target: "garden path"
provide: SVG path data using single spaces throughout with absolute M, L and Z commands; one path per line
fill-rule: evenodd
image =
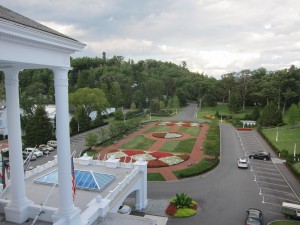
M 190 158 L 184 162 L 179 164 L 167 167 L 155 168 L 148 168 L 148 173 L 160 173 L 164 177 L 166 181 L 170 181 L 177 180 L 177 178 L 172 171 L 180 170 L 188 167 L 198 162 L 202 159 L 203 155 L 203 141 L 205 138 L 206 133 L 208 128 L 208 124 L 202 124 L 201 130 L 198 136 L 192 151 L 190 154 Z M 157 138 L 153 137 L 151 133 L 144 134 L 144 132 L 152 127 L 156 126 L 156 123 L 152 123 L 143 127 L 143 128 L 125 137 L 121 140 L 114 144 L 108 147 L 101 150 L 100 155 L 101 161 L 110 150 L 120 149 L 120 146 L 127 142 L 131 139 L 138 135 L 143 135 L 148 138 L 156 141 L 147 151 L 157 151 L 157 149 L 161 148 L 167 140 L 162 138 Z M 176 138 L 176 140 L 182 140 L 194 137 L 188 134 L 184 134 L 184 136 L 180 138 Z M 178 126 L 172 126 L 171 131 L 176 132 L 180 127 Z M 129 149 L 132 150 L 141 150 L 139 149 Z

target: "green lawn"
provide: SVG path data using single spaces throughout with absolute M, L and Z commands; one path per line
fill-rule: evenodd
M 273 222 L 268 225 L 300 225 L 300 222 L 294 221 L 275 221 L 277 222 Z
M 198 136 L 200 134 L 201 128 L 195 127 L 180 127 L 178 130 L 178 132 L 187 133 L 193 136 Z
M 166 142 L 159 150 L 160 151 L 170 152 L 177 153 L 191 153 L 193 149 L 195 143 L 197 139 L 195 138 L 190 138 L 190 139 L 178 141 L 174 140 Z
M 293 154 L 294 152 L 294 147 L 296 142 L 296 153 L 300 154 L 300 127 L 294 128 L 293 129 L 287 126 L 283 126 L 285 127 L 279 127 L 278 130 L 278 140 L 276 143 L 276 138 L 277 130 L 276 128 L 264 129 L 262 131 L 271 143 L 272 142 L 280 151 L 284 150 L 288 150 L 289 154 Z
M 147 180 L 150 181 L 165 181 L 165 178 L 159 173 L 148 173 L 147 176 Z
M 157 132 L 165 132 L 170 131 L 172 127 L 168 126 L 155 126 L 145 131 L 144 133 Z
M 138 149 L 147 150 L 154 144 L 155 140 L 151 140 L 141 135 L 139 135 L 137 136 L 125 143 L 121 146 L 119 147 L 121 148 L 134 149 Z
M 207 115 L 215 116 L 216 112 L 219 111 L 219 115 L 231 115 L 231 116 L 236 118 L 243 119 L 244 118 L 246 114 L 251 114 L 253 110 L 254 107 L 247 107 L 246 106 L 245 111 L 240 110 L 239 112 L 234 114 L 235 113 L 230 113 L 228 109 L 227 104 L 218 104 L 217 106 L 213 107 L 202 107 L 201 111 L 198 112 L 198 117 L 200 117 L 202 118 Z

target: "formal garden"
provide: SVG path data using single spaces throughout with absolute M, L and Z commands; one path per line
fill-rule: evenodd
M 121 143 L 120 142 L 99 151 L 100 156 L 97 157 L 103 160 L 112 157 L 120 159 L 120 162 L 133 163 L 141 158 L 148 162 L 148 181 L 163 181 L 167 179 L 163 176 L 163 168 L 169 167 L 177 179 L 194 176 L 207 172 L 216 166 L 219 161 L 219 128 L 216 123 L 206 124 L 201 124 L 193 122 L 175 121 L 167 121 L 165 122 L 156 122 L 141 131 L 136 131 L 132 136 Z M 207 139 L 204 139 L 205 135 Z M 156 169 L 154 171 L 150 169 Z

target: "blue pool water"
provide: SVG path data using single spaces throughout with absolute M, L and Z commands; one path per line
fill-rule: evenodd
M 79 189 L 87 190 L 100 191 L 103 189 L 115 179 L 115 175 L 106 174 L 95 172 L 89 171 L 75 170 L 75 174 L 76 188 Z M 55 170 L 34 180 L 34 182 L 54 185 L 52 184 L 58 183 L 58 172 L 59 171 Z

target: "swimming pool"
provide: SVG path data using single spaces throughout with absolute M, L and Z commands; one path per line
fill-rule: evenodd
M 76 188 L 79 189 L 96 191 L 100 191 L 102 190 L 115 179 L 115 175 L 107 174 L 100 173 L 91 171 L 75 170 L 75 176 Z M 58 182 L 58 172 L 59 171 L 55 170 L 34 180 L 34 182 L 39 183 L 53 185 Z

